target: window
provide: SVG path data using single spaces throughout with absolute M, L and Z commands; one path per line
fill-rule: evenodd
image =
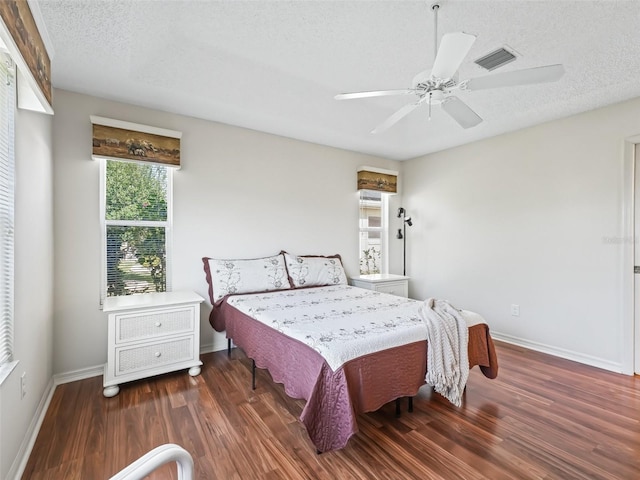
M 12 63 L 9 56 L 0 51 L 0 366 L 12 361 L 13 345 L 14 254 L 14 119 L 15 97 L 15 83 L 13 78 Z
M 172 168 L 149 163 L 108 160 L 102 160 L 103 213 L 103 262 L 104 268 L 102 297 L 166 291 L 170 290 L 170 269 Z
M 386 265 L 386 245 L 387 233 L 386 218 L 388 195 L 378 191 L 360 190 L 360 214 L 359 218 L 360 240 L 360 274 L 386 273 Z

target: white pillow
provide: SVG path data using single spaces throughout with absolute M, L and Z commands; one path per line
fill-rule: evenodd
M 283 255 L 279 254 L 273 256 L 255 259 L 208 259 L 212 282 L 214 302 L 229 294 L 251 293 L 287 289 L 291 288 L 288 278 Z
M 340 257 L 337 255 L 328 257 L 318 256 L 295 256 L 284 252 L 287 270 L 295 288 L 301 287 L 320 286 L 347 284 L 347 278 Z

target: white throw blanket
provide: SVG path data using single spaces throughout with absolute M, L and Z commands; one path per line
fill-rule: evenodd
M 433 386 L 435 390 L 446 398 L 453 404 L 459 407 L 462 403 L 462 397 L 469 373 L 468 350 L 468 328 L 467 323 L 459 311 L 446 301 L 428 298 L 420 308 L 419 312 L 427 328 L 427 338 L 428 342 L 426 383 Z

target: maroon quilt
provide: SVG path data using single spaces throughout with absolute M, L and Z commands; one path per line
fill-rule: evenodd
M 210 317 L 210 323 L 217 332 L 226 331 L 226 335 L 251 358 L 255 361 L 257 367 L 268 369 L 275 381 L 283 384 L 286 393 L 293 398 L 307 400 L 300 418 L 316 448 L 322 452 L 344 448 L 350 437 L 358 431 L 356 419 L 358 414 L 377 410 L 384 404 L 401 397 L 415 396 L 425 382 L 427 350 L 427 342 L 420 341 L 362 356 L 349 361 L 333 372 L 320 354 L 305 344 L 289 337 L 248 316 L 231 306 L 224 299 L 214 304 Z M 469 328 L 469 367 L 479 365 L 484 375 L 494 379 L 499 371 L 495 349 L 487 324 L 478 324 Z

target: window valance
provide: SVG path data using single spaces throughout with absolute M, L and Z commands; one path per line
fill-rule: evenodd
M 95 116 L 90 117 L 93 126 L 92 143 L 92 154 L 93 158 L 122 159 L 159 164 L 180 168 L 180 146 L 181 132 L 139 124 Z
M 357 186 L 358 190 L 366 190 L 379 191 L 389 193 L 397 193 L 397 178 L 399 172 L 372 167 L 361 167 L 358 169 L 357 180 Z

